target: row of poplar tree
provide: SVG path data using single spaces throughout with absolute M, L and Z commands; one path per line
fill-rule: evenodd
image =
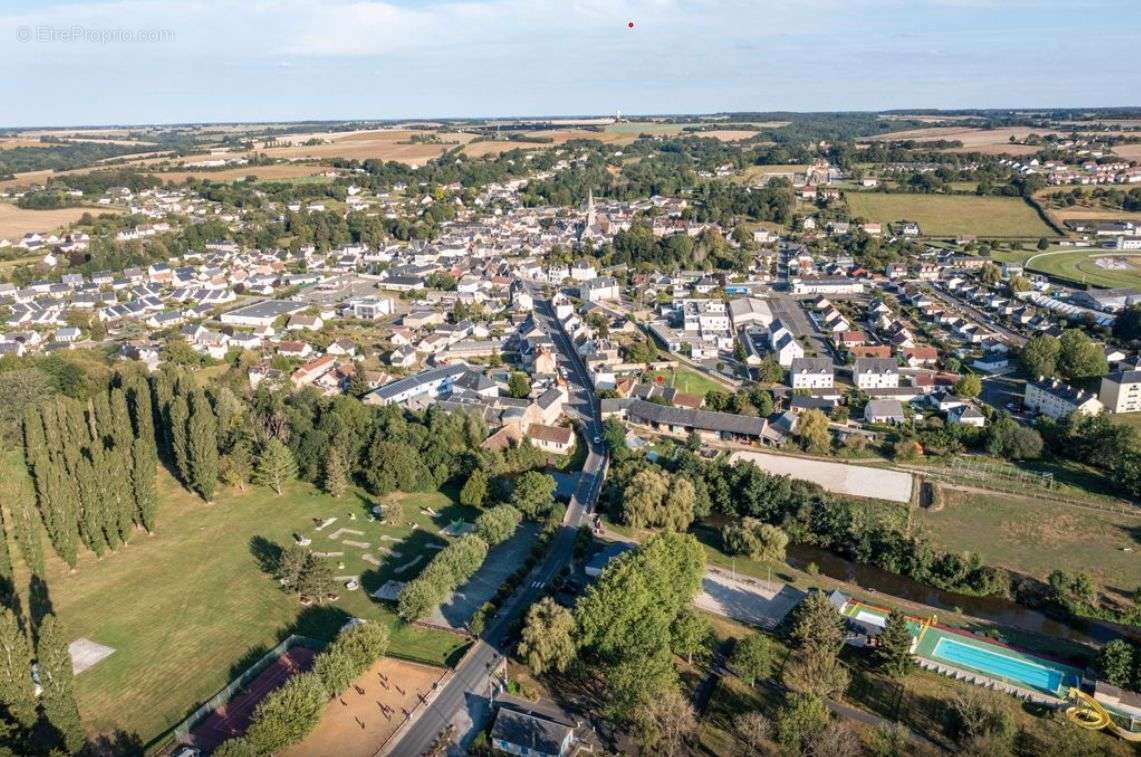
M 136 525 L 153 531 L 157 504 L 155 485 L 157 459 L 150 387 L 145 377 L 117 375 L 106 390 L 97 392 L 85 403 L 62 395 L 28 410 L 23 419 L 24 453 L 42 520 L 54 550 L 73 568 L 76 564 L 81 543 L 100 556 L 126 542 Z

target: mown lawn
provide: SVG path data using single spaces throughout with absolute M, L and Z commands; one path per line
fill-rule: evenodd
M 658 383 L 663 386 L 669 386 L 683 392 L 704 397 L 707 392 L 712 390 L 725 392 L 729 391 L 727 388 L 696 371 L 686 368 L 679 368 L 675 370 L 667 370 L 650 372 L 644 375 L 643 381 Z
M 1141 583 L 1141 567 L 1135 551 L 1141 538 L 1141 516 L 1066 505 L 1039 498 L 1007 496 L 999 493 L 986 494 L 946 489 L 944 508 L 938 512 L 916 511 L 916 522 L 929 532 L 936 544 L 950 551 L 968 550 L 979 553 L 986 563 L 1043 578 L 1056 569 L 1088 572 L 1104 582 L 1131 590 Z
M 983 237 L 1016 237 L 1035 238 L 1056 235 L 1023 200 L 1015 198 L 898 193 L 858 192 L 852 191 L 845 194 L 851 215 L 884 224 L 907 220 L 917 222 L 924 236 L 953 236 L 961 234 L 971 234 Z
M 1030 270 L 1051 275 L 1079 283 L 1111 288 L 1132 288 L 1141 286 L 1141 255 L 1134 253 L 1117 253 L 1100 249 L 1044 255 L 1033 260 L 1029 265 Z
M 353 615 L 389 625 L 393 633 L 390 654 L 437 665 L 455 663 L 466 643 L 457 635 L 400 624 L 392 609 L 366 596 L 390 577 L 406 579 L 417 574 L 435 552 L 428 546 L 445 542 L 436 532 L 454 519 L 470 519 L 471 513 L 453 504 L 449 496 L 439 492 L 388 497 L 384 503 L 399 505 L 403 513 L 397 525 L 368 521 L 372 500 L 356 492 L 336 501 L 307 484 L 293 483 L 280 497 L 262 488 L 221 492 L 211 505 L 184 491 L 164 471 L 160 475 L 161 507 L 156 534 L 137 533 L 125 548 L 100 560 L 85 552 L 74 574 L 52 554 L 46 574 L 53 606 L 71 638 L 86 637 L 115 648 L 115 653 L 75 679 L 84 724 L 92 734 L 120 730 L 138 735 L 146 744 L 170 728 L 220 689 L 251 662 L 291 632 L 328 640 Z M 363 589 L 341 592 L 338 600 L 319 607 L 303 608 L 296 599 L 283 593 L 265 570 L 277 549 L 288 545 L 296 532 L 312 537 L 314 551 L 345 551 L 345 557 L 333 558 L 335 575 L 362 575 Z M 361 560 L 361 551 L 333 541 L 329 536 L 339 526 L 365 532 L 340 537 L 370 543 L 381 564 L 379 569 Z M 339 520 L 320 534 L 314 533 L 314 520 L 335 516 Z M 401 557 L 379 555 L 379 544 L 401 552 Z M 400 574 L 395 569 L 419 555 L 423 558 Z M 28 584 L 22 564 L 19 586 Z M 433 507 L 439 515 L 421 511 Z M 395 541 L 380 541 L 382 533 Z M 10 457 L 6 473 L 14 470 Z

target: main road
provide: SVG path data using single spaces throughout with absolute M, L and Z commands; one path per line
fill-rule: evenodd
M 519 590 L 511 597 L 487 626 L 482 637 L 466 655 L 449 680 L 398 740 L 386 745 L 379 753 L 399 755 L 421 755 L 430 750 L 440 735 L 469 705 L 469 698 L 485 699 L 490 689 L 492 673 L 500 660 L 510 652 L 507 646 L 515 620 L 544 593 L 552 580 L 570 562 L 578 528 L 587 524 L 599 496 L 607 465 L 607 453 L 601 440 L 602 428 L 600 407 L 584 363 L 557 319 L 549 300 L 536 300 L 535 318 L 552 338 L 571 387 L 570 396 L 572 406 L 583 423 L 582 430 L 589 451 L 577 487 L 570 500 L 562 526 L 552 539 L 546 553 Z

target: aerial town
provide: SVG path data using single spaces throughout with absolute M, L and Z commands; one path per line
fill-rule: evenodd
M 588 65 L 535 39 L 542 22 L 500 15 L 504 2 L 294 7 L 280 19 L 232 8 L 234 29 L 262 29 L 272 53 L 212 59 L 201 8 L 179 28 L 147 28 L 153 9 L 125 0 L 135 15 L 127 29 L 113 10 L 76 3 L 71 27 L 45 9 L 0 10 L 21 45 L 11 55 L 31 72 L 25 109 L 0 123 L 0 754 L 403 757 L 624 755 L 837 757 L 960 754 L 1002 757 L 1136 754 L 1141 728 L 1141 107 L 957 107 L 900 110 L 848 83 L 859 109 L 819 112 L 820 90 L 787 70 L 765 70 L 772 93 L 708 78 L 684 42 L 657 75 L 630 66 L 638 112 L 600 112 Z M 591 55 L 656 55 L 666 28 L 728 40 L 709 60 L 759 75 L 741 51 L 762 18 L 713 2 L 706 18 L 687 10 L 553 10 Z M 78 99 L 60 116 L 39 102 L 65 65 L 80 78 L 134 66 L 139 103 Z M 381 99 L 346 100 L 334 74 L 345 61 L 403 70 L 392 49 L 414 61 L 435 109 L 390 76 Z M 948 48 L 972 57 L 982 9 L 919 2 L 901 17 L 943 27 Z M 336 119 L 322 112 L 542 113 L 540 93 L 557 85 L 572 114 Z M 1033 104 L 1043 55 L 1016 42 L 1006 85 Z M 672 113 L 723 86 L 755 101 L 804 107 Z M 146 86 L 174 50 L 201 68 L 164 73 L 201 116 Z M 931 103 L 937 56 L 913 60 L 922 89 L 889 77 L 903 99 Z M 472 18 L 502 33 L 510 67 L 469 37 Z M 1093 90 L 1078 71 L 1041 102 L 1083 102 Z M 469 107 L 453 78 L 487 73 L 487 106 Z M 825 36 L 867 73 L 889 74 L 853 40 Z M 815 45 L 818 20 L 791 9 L 788 38 Z M 1026 30 L 1060 43 L 1048 0 Z M 303 110 L 279 83 L 309 76 Z M 1133 68 L 1122 67 L 1117 87 L 1141 85 Z M 963 77 L 976 102 L 998 97 Z M 837 9 L 848 29 L 865 22 Z

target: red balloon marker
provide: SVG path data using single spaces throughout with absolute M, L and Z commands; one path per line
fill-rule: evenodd
M 635 26 L 634 22 L 631 20 L 632 21 L 628 21 L 627 26 L 629 29 L 633 29 Z

